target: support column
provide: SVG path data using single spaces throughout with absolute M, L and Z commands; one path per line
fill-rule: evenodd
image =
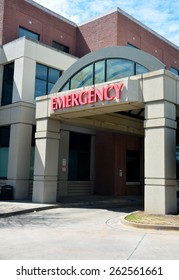
M 60 126 L 60 122 L 49 118 L 41 119 L 37 120 L 36 144 L 35 155 L 34 175 L 33 194 L 33 199 L 32 197 L 33 202 L 42 203 L 56 203 L 57 191 L 58 165 L 59 149 L 59 140 L 60 136 L 59 132 Z
M 145 106 L 145 113 L 146 119 L 144 127 L 145 127 L 145 212 L 153 214 L 169 214 L 176 213 L 177 209 L 176 190 L 176 120 L 176 108 L 175 104 L 165 100 L 160 100 L 162 101 L 148 102 Z
M 8 172 L 8 178 L 7 183 L 10 185 L 14 186 L 14 199 L 27 199 L 28 197 L 29 176 L 30 162 L 31 141 L 32 131 L 32 126 L 30 125 L 25 124 L 21 123 L 16 123 L 18 124 L 11 124 L 10 141 L 9 151 Z

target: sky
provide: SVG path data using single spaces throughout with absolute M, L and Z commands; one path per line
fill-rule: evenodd
M 70 20 L 78 24 L 82 23 L 118 7 L 148 27 L 164 37 L 179 47 L 179 0 L 145 0 L 141 1 L 137 0 L 33 0 L 36 2 Z

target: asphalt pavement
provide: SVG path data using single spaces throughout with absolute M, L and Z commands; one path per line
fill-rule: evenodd
M 0 213 L 5 215 L 0 218 L 0 260 L 11 260 L 179 260 L 179 251 L 178 247 L 179 241 L 179 236 L 178 232 L 152 229 L 143 229 L 133 228 L 122 223 L 123 217 L 128 213 L 138 210 L 142 207 L 141 201 L 138 197 L 124 198 L 117 201 L 114 197 L 113 202 L 104 197 L 103 200 L 93 198 L 93 202 L 88 200 L 81 203 L 80 198 L 78 204 L 70 199 L 54 205 L 49 205 L 33 204 L 29 202 L 0 202 Z

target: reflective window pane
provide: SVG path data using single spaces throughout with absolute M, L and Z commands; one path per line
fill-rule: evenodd
M 9 149 L 10 133 L 10 126 L 5 126 L 7 127 L 1 127 L 0 130 L 0 178 L 7 178 L 8 166 Z
M 93 66 L 92 64 L 84 68 L 75 75 L 71 80 L 71 89 L 80 88 L 80 87 L 89 86 L 93 84 Z
M 60 71 L 53 68 L 49 68 L 48 79 L 48 81 L 54 84 L 55 84 L 58 79 L 60 75 Z
M 53 40 L 52 45 L 53 47 L 64 52 L 69 53 L 69 47 L 54 41 Z
M 36 33 L 22 27 L 19 27 L 19 37 L 21 37 L 25 36 L 34 40 L 39 41 L 39 37 L 40 38 L 39 34 Z
M 36 78 L 35 89 L 35 98 L 41 96 L 46 95 L 46 81 L 41 80 L 37 79 Z
M 136 64 L 136 75 L 139 74 L 141 74 L 149 72 L 147 68 L 139 64 Z
M 44 80 L 47 80 L 47 66 L 45 66 L 41 64 L 36 64 L 36 78 Z
M 170 70 L 171 72 L 177 75 L 179 75 L 179 70 L 173 67 L 171 67 Z
M 7 105 L 12 103 L 13 84 L 14 68 L 14 63 L 10 63 L 12 64 L 5 65 L 4 68 L 3 80 L 2 93 L 1 105 Z
M 54 85 L 54 83 L 52 83 L 48 82 L 48 87 L 47 94 L 49 94 Z
M 35 92 L 35 98 L 39 96 L 45 95 L 50 93 L 51 90 L 59 78 L 61 74 L 61 71 L 41 64 L 36 63 L 36 73 Z
M 99 61 L 95 63 L 95 84 L 101 83 L 105 82 L 105 61 L 103 60 L 104 61 Z
M 112 80 L 119 79 L 124 77 L 128 77 L 134 75 L 134 62 L 128 60 L 120 59 L 110 59 L 108 60 L 107 61 L 107 81 Z
M 68 82 L 59 90 L 61 91 L 65 91 L 69 90 L 69 82 Z

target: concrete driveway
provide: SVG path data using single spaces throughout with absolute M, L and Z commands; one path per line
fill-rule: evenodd
M 138 209 L 131 207 L 105 209 L 98 209 L 90 208 L 60 208 L 25 214 L 0 219 L 0 259 L 9 260 L 27 259 L 36 260 L 89 260 L 105 260 L 109 259 L 114 260 L 163 260 L 179 259 L 179 251 L 178 247 L 179 241 L 179 236 L 178 232 L 135 229 L 121 223 L 121 217 L 127 213 Z

